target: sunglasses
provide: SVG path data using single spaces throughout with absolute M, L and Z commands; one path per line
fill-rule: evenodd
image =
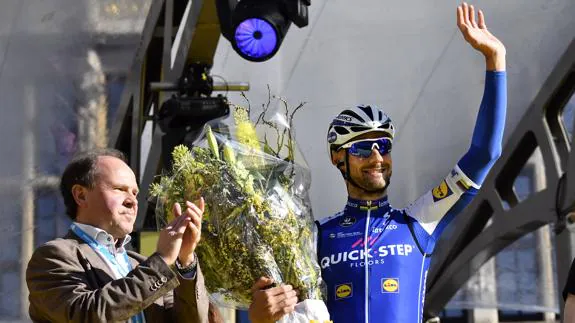
M 347 143 L 341 146 L 339 149 L 348 149 L 348 153 L 353 156 L 364 158 L 370 157 L 374 148 L 378 151 L 381 156 L 388 154 L 392 149 L 392 143 L 390 138 L 378 138 L 376 139 L 364 139 Z

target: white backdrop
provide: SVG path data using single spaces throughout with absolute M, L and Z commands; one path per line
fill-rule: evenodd
M 456 1 L 408 1 L 348 0 L 314 0 L 310 8 L 310 25 L 302 30 L 292 25 L 278 54 L 268 62 L 252 63 L 240 58 L 225 39 L 221 37 L 212 72 L 232 81 L 249 81 L 252 87 L 248 94 L 252 102 L 263 102 L 267 94 L 266 84 L 270 85 L 273 92 L 285 97 L 294 104 L 304 100 L 309 104 L 296 117 L 295 125 L 298 139 L 312 172 L 312 201 L 316 219 L 331 215 L 342 208 L 346 197 L 345 186 L 338 171 L 328 163 L 325 140 L 328 123 L 342 108 L 360 103 L 375 104 L 385 108 L 399 130 L 393 151 L 394 171 L 389 192 L 391 203 L 397 207 L 402 207 L 430 188 L 449 171 L 468 147 L 483 89 L 484 71 L 483 57 L 464 42 L 456 26 Z M 511 133 L 556 62 L 575 34 L 575 0 L 541 1 L 508 0 L 470 1 L 485 12 L 488 28 L 505 43 L 507 48 L 509 104 L 505 138 Z M 241 101 L 237 96 L 230 94 L 232 101 Z

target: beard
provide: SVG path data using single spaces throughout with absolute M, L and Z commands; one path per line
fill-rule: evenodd
M 383 179 L 377 181 L 371 180 L 367 178 L 356 179 L 352 178 L 352 179 L 356 184 L 357 186 L 366 192 L 372 194 L 382 194 L 386 192 L 388 186 L 389 186 L 392 173 L 390 169 L 386 174 L 383 175 Z

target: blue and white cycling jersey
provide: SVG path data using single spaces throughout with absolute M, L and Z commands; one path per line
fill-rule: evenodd
M 439 186 L 426 193 L 413 204 L 404 209 L 395 209 L 388 204 L 387 197 L 374 201 L 362 201 L 349 198 L 346 206 L 343 212 L 319 222 L 318 256 L 323 278 L 328 283 L 328 298 L 327 305 L 334 323 L 345 322 L 420 322 L 423 312 L 423 303 L 425 296 L 425 281 L 430 261 L 430 256 L 439 234 L 452 217 L 448 213 L 455 213 L 469 203 L 478 186 L 469 179 L 459 168 L 455 167 L 451 174 L 444 179 Z
M 344 210 L 334 216 L 318 221 L 318 237 L 317 241 L 318 255 L 323 279 L 328 285 L 327 306 L 334 323 L 387 322 L 422 322 L 426 280 L 432 253 L 436 242 L 447 225 L 473 198 L 491 167 L 501 153 L 501 143 L 505 119 L 506 97 L 506 72 L 487 72 L 486 76 L 485 91 L 475 128 L 470 149 L 438 186 L 426 193 L 405 209 L 395 209 L 389 205 L 387 198 L 371 201 L 349 199 Z

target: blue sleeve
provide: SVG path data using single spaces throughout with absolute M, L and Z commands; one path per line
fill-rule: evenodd
M 478 114 L 470 148 L 457 164 L 461 170 L 472 180 L 477 184 L 481 185 L 490 169 L 501 154 L 502 148 L 502 140 L 505 123 L 507 100 L 506 71 L 487 71 L 486 74 L 484 94 Z

